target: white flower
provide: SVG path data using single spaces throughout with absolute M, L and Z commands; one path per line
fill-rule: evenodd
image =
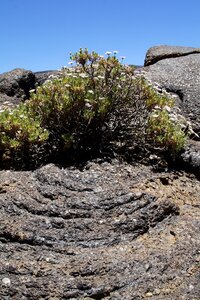
M 70 65 L 72 65 L 74 63 L 71 61 L 67 63 Z
M 174 115 L 170 115 L 170 120 L 173 121 L 177 121 L 177 116 L 173 114 Z
M 164 108 L 167 112 L 171 112 L 171 108 L 170 107 L 166 105 L 165 107 L 164 105 Z
M 58 78 L 53 74 L 52 74 L 48 76 L 49 79 L 53 79 Z
M 114 51 L 113 52 L 114 55 L 118 54 L 118 51 L 116 50 Z
M 161 110 L 161 107 L 157 105 L 155 105 L 154 109 L 157 110 Z
M 91 108 L 93 106 L 91 104 L 87 102 L 86 104 L 85 102 L 85 106 L 88 108 Z
M 156 118 L 160 116 L 159 115 L 155 113 L 151 115 L 152 118 Z
M 94 94 L 94 91 L 92 90 L 88 90 L 88 93 L 93 94 Z
M 104 79 L 104 76 L 99 75 L 97 78 L 102 79 Z
M 108 51 L 104 54 L 109 55 L 113 54 L 111 53 L 113 52 Z
M 51 80 L 47 79 L 44 83 L 44 85 L 52 84 Z
M 125 56 L 121 56 L 121 60 L 124 60 L 126 57 Z
M 80 73 L 79 76 L 82 78 L 87 78 L 88 76 L 88 75 L 84 73 Z

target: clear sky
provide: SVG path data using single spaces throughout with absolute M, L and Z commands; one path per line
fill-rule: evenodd
M 34 71 L 58 69 L 68 63 L 69 59 L 69 52 L 75 52 L 81 47 L 103 54 L 107 51 L 118 50 L 120 56 L 126 56 L 126 63 L 138 65 L 143 64 L 146 51 L 151 46 L 164 44 L 196 47 L 200 47 L 200 0 L 148 0 L 0 0 L 0 73 L 6 72 L 18 67 L 28 69 Z

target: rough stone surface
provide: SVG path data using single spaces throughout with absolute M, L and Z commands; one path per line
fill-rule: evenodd
M 54 70 L 51 70 L 47 71 L 42 71 L 36 72 L 34 73 L 36 78 L 36 81 L 38 85 L 42 85 L 47 79 L 48 81 L 49 76 L 54 75 L 56 75 L 60 72 L 55 70 Z
M 162 45 L 160 46 L 156 46 L 152 47 L 147 51 L 144 64 L 145 66 L 154 64 L 155 63 L 160 60 L 168 58 L 178 57 L 182 56 L 186 56 L 190 54 L 193 54 L 200 53 L 200 48 L 187 47 L 173 46 Z
M 190 140 L 188 145 L 183 153 L 181 154 L 180 159 L 181 162 L 185 169 L 196 173 L 198 177 L 199 175 L 200 177 L 200 142 L 198 141 L 196 141 Z
M 102 163 L 90 162 L 81 170 L 74 168 L 60 168 L 52 164 L 43 167 L 33 172 L 0 171 L 0 257 L 1 261 L 0 272 L 0 299 L 103 299 L 107 300 L 114 299 L 148 299 L 199 300 L 200 290 L 200 222 L 200 206 L 199 202 L 200 186 L 197 178 L 184 172 L 172 171 L 153 171 L 150 167 L 142 165 L 130 165 L 115 161 Z
M 192 48 L 194 50 L 184 52 L 184 49 L 190 49 L 190 48 L 174 47 L 156 47 L 155 51 L 151 50 L 148 51 L 146 60 L 150 59 L 149 58 L 148 52 L 150 52 L 152 57 L 153 57 L 158 61 L 152 65 L 147 66 L 143 68 L 145 75 L 143 75 L 153 83 L 157 83 L 160 87 L 165 89 L 169 92 L 177 96 L 177 104 L 181 109 L 183 115 L 192 123 L 194 131 L 200 136 L 200 56 L 199 49 Z M 172 57 L 170 59 L 170 52 Z M 151 57 L 151 61 L 154 59 Z
M 13 104 L 17 104 L 29 98 L 29 91 L 34 88 L 35 88 L 35 77 L 34 72 L 23 69 L 13 69 L 15 70 L 1 74 L 0 75 L 0 104 L 2 104 L 6 101 L 7 101 Z

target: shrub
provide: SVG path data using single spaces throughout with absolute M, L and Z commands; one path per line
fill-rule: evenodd
M 165 107 L 173 107 L 173 101 L 164 94 L 160 94 L 142 78 L 134 75 L 134 68 L 125 65 L 117 59 L 116 54 L 107 53 L 107 57 L 103 57 L 94 52 L 89 53 L 87 49 L 80 51 L 71 56 L 71 67 L 63 68 L 57 77 L 46 81 L 42 86 L 38 87 L 36 92 L 32 91 L 30 100 L 11 111 L 7 110 L 0 114 L 0 142 L 2 159 L 18 160 L 23 159 L 25 152 L 31 160 L 36 159 L 42 148 L 48 156 L 52 151 L 57 155 L 65 151 L 65 157 L 71 153 L 76 160 L 79 155 L 85 155 L 89 153 L 109 151 L 122 153 L 144 149 L 150 145 L 175 152 L 180 150 L 184 146 L 185 136 L 179 125 L 171 121 L 169 112 Z
M 22 104 L 16 109 L 11 110 L 7 109 L 0 113 L 0 153 L 2 161 L 6 161 L 8 165 L 11 164 L 17 165 L 18 162 L 21 167 L 23 159 L 25 165 L 27 160 L 33 158 L 33 155 L 36 159 L 36 155 L 39 151 L 39 148 L 41 148 L 44 141 L 48 140 L 48 131 L 40 126 L 40 122 L 35 118 L 28 113 L 26 105 Z
M 157 108 L 150 114 L 148 124 L 149 126 L 147 130 L 155 147 L 160 147 L 164 150 L 168 149 L 173 153 L 171 154 L 175 154 L 177 153 L 183 149 L 186 142 L 186 135 L 182 129 L 182 125 L 177 122 L 172 122 L 170 118 L 170 115 L 167 110 L 163 109 Z
M 148 111 L 144 101 L 146 96 L 143 92 L 141 80 L 134 78 L 132 67 L 126 66 L 119 62 L 115 55 L 110 55 L 106 58 L 101 57 L 95 52 L 90 53 L 86 50 L 81 50 L 74 55 L 70 57 L 76 64 L 70 68 L 64 68 L 60 73 L 59 77 L 51 81 L 46 82 L 43 86 L 38 88 L 37 93 L 32 95 L 31 99 L 28 106 L 31 114 L 40 119 L 41 126 L 46 128 L 50 133 L 52 139 L 51 143 L 56 144 L 58 148 L 72 148 L 73 151 L 84 152 L 93 151 L 97 148 L 103 150 L 108 145 L 124 145 L 125 141 L 132 140 L 131 144 L 135 139 L 133 136 L 137 137 L 138 143 L 140 139 L 145 137 L 138 133 L 138 126 L 140 126 L 140 130 L 146 126 L 146 122 Z
M 174 100 L 165 92 L 160 94 L 150 85 L 144 88 L 148 90 L 146 103 L 149 110 L 147 131 L 146 129 L 148 139 L 151 145 L 155 148 L 155 147 L 161 151 L 166 151 L 170 152 L 173 156 L 178 154 L 183 149 L 185 145 L 187 140 L 187 136 L 185 132 L 184 133 L 185 124 L 187 124 L 187 120 L 183 116 L 179 116 L 174 109 Z

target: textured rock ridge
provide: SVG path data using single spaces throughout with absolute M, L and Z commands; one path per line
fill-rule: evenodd
M 89 162 L 82 171 L 71 167 L 64 169 L 52 164 L 43 167 L 33 172 L 0 172 L 1 189 L 0 194 L 1 201 L 0 212 L 0 253 L 1 257 L 0 280 L 0 299 L 103 299 L 107 300 L 116 299 L 145 299 L 149 297 L 154 300 L 161 299 L 188 300 L 199 299 L 199 269 L 200 255 L 199 251 L 200 231 L 199 223 L 200 211 L 199 202 L 200 186 L 198 180 L 194 176 L 190 176 L 183 172 L 153 172 L 150 167 L 138 165 L 134 166 L 114 161 L 110 163 Z
M 192 54 L 196 54 L 200 53 L 200 48 L 187 47 L 173 46 L 161 45 L 163 46 L 156 46 L 152 47 L 147 51 L 145 59 L 144 66 L 152 65 L 153 64 L 163 59 L 169 58 L 173 58 L 182 56 L 186 56 Z

